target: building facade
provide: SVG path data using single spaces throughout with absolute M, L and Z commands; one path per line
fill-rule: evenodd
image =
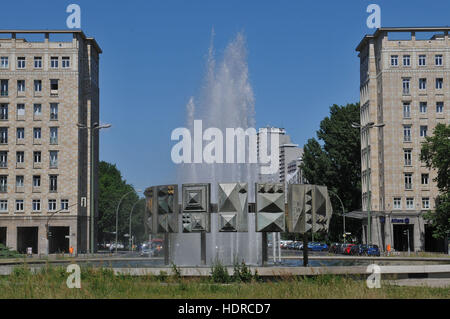
M 431 238 L 431 230 L 423 218 L 423 213 L 434 209 L 434 200 L 438 194 L 437 184 L 432 180 L 436 177 L 436 172 L 428 169 L 420 159 L 421 144 L 427 136 L 432 135 L 434 127 L 439 123 L 449 124 L 450 120 L 450 56 L 448 32 L 450 27 L 440 28 L 380 28 L 372 35 L 365 36 L 357 48 L 360 60 L 361 148 L 362 172 L 362 206 L 364 242 L 368 242 L 367 213 L 369 205 L 371 213 L 371 242 L 384 248 L 388 245 L 398 251 L 412 251 L 435 250 L 438 244 Z M 382 127 L 370 127 L 374 124 Z
M 90 130 L 79 126 L 94 127 L 99 121 L 99 56 L 102 52 L 94 39 L 86 37 L 82 31 L 42 31 L 38 30 L 28 31 L 0 30 L 0 90 L 0 243 L 24 253 L 31 248 L 34 254 L 66 252 L 72 247 L 75 253 L 88 252 L 90 240 L 90 217 L 96 210 L 97 200 L 91 213 L 89 202 L 91 198 L 90 171 L 92 165 L 97 173 L 98 159 L 98 133 L 93 129 L 94 151 L 92 164 L 90 149 Z M 93 177 L 95 195 L 98 188 L 96 172 Z

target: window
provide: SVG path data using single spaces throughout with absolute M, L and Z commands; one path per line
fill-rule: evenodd
M 0 127 L 0 144 L 7 144 L 8 142 L 8 128 L 6 127 Z
M 410 110 L 410 103 L 403 103 L 403 117 L 405 118 L 409 118 L 411 117 Z
M 32 210 L 33 212 L 37 212 L 41 211 L 41 203 L 40 199 L 33 199 L 32 202 Z
M 23 128 L 17 128 L 17 138 L 18 140 L 22 140 L 26 137 L 24 135 L 25 129 Z
M 403 58 L 403 65 L 406 66 L 410 66 L 410 55 L 404 55 Z
M 398 55 L 392 55 L 391 58 L 391 66 L 398 66 Z
M 393 208 L 396 209 L 401 209 L 401 199 L 400 197 L 396 197 L 395 199 L 394 197 L 394 203 Z
M 62 199 L 61 202 L 61 210 L 63 211 L 67 211 L 69 207 L 69 200 L 65 199 Z
M 51 103 L 50 106 L 50 120 L 57 120 L 58 118 L 58 103 Z
M 37 92 L 41 92 L 42 90 L 42 81 L 40 80 L 34 80 L 34 91 Z
M 428 197 L 424 197 L 423 199 L 422 197 L 422 208 L 425 209 L 429 209 L 430 207 L 430 201 Z
M 444 102 L 437 102 L 436 105 L 436 113 L 443 113 Z
M 50 192 L 56 192 L 57 190 L 57 177 L 59 176 L 55 175 L 50 175 L 50 176 L 49 180 L 50 178 L 49 188 Z
M 6 193 L 7 191 L 7 176 L 5 175 L 1 175 L 0 178 L 0 192 L 2 193 Z
M 412 173 L 405 173 L 404 175 L 405 185 L 405 189 L 407 190 L 411 190 L 412 188 Z
M 405 164 L 403 165 L 407 166 L 411 166 L 412 164 L 412 150 L 410 149 L 406 149 L 408 150 L 404 150 L 404 160 Z
M 37 116 L 41 116 L 42 112 L 42 109 L 41 104 L 34 104 L 34 115 Z
M 34 139 L 39 139 L 40 141 L 41 137 L 41 128 L 33 128 L 33 135 Z
M 2 56 L 0 59 L 0 67 L 4 69 L 10 68 L 9 67 L 9 62 L 8 57 L 6 57 Z
M 8 210 L 8 201 L 6 200 L 0 200 L 0 212 L 7 212 Z
M 6 168 L 7 166 L 7 156 L 8 152 L 6 151 L 0 151 L 0 168 Z
M 70 57 L 62 57 L 62 67 L 65 68 L 69 68 L 70 66 Z
M 8 82 L 10 81 L 6 80 L 0 80 L 0 95 L 3 96 L 8 96 Z
M 0 120 L 8 120 L 8 104 L 1 104 L 0 107 Z
M 403 94 L 409 94 L 410 92 L 410 79 L 408 78 L 409 79 L 404 79 L 402 80 L 403 90 Z
M 17 88 L 18 92 L 25 92 L 25 80 L 18 80 L 17 83 Z
M 21 164 L 19 163 L 24 163 L 24 153 L 23 151 L 20 151 L 16 152 L 16 163 Z
M 420 126 L 420 137 L 426 137 L 427 135 L 427 126 Z
M 58 81 L 57 79 L 53 79 L 49 81 L 51 82 L 50 83 L 51 95 L 56 95 L 58 94 L 58 90 L 59 84 L 58 86 Z
M 426 89 L 426 78 L 420 78 L 419 81 L 419 89 L 424 90 Z
M 426 66 L 426 55 L 419 55 L 419 66 Z
M 429 183 L 429 174 L 422 174 L 421 177 L 421 181 L 422 185 L 428 185 Z
M 19 188 L 23 188 L 24 186 L 24 176 L 16 176 L 16 187 Z
M 414 209 L 414 198 L 406 198 L 406 208 L 409 209 Z
M 17 115 L 18 117 L 22 117 L 25 116 L 25 104 L 17 104 Z
M 41 177 L 40 175 L 36 175 L 34 176 L 33 177 L 33 188 L 39 188 L 41 185 Z
M 18 57 L 17 60 L 17 68 L 20 69 L 24 69 L 26 66 L 26 61 L 25 57 Z
M 57 168 L 58 166 L 58 152 L 56 151 L 50 151 L 50 168 Z
M 33 154 L 33 159 L 35 164 L 37 164 L 41 163 L 41 152 L 39 151 L 34 151 Z
M 59 61 L 58 57 L 51 57 L 51 68 L 58 68 L 58 59 Z
M 24 201 L 22 200 L 16 200 L 16 212 L 23 212 L 24 210 Z
M 49 211 L 56 211 L 57 209 L 57 201 L 54 199 L 49 199 L 48 202 L 48 207 Z
M 34 68 L 40 68 L 38 69 L 42 68 L 42 57 L 34 57 Z
M 411 125 L 405 125 L 404 128 L 404 141 L 407 142 L 411 142 Z
M 50 127 L 50 144 L 58 144 L 58 128 L 56 127 Z
M 443 78 L 436 78 L 436 89 L 442 89 L 443 87 Z
M 438 66 L 442 66 L 443 64 L 443 56 L 441 55 L 435 55 L 435 65 Z
M 427 111 L 427 102 L 420 102 L 420 113 L 426 113 Z

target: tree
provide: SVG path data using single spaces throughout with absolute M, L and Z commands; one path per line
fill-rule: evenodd
M 99 186 L 100 190 L 99 201 L 99 216 L 98 225 L 99 243 L 115 240 L 116 222 L 116 208 L 121 197 L 128 192 L 134 191 L 133 186 L 127 183 L 122 177 L 121 173 L 115 165 L 102 161 L 99 164 Z M 129 217 L 132 206 L 140 199 L 135 191 L 124 198 L 119 208 L 118 228 L 119 240 L 124 241 L 124 235 L 129 233 Z M 141 241 L 144 235 L 144 228 L 143 224 L 144 216 L 144 206 L 141 201 L 136 206 L 133 212 L 132 221 L 132 227 L 133 233 L 138 235 Z
M 315 138 L 310 139 L 304 148 L 302 168 L 305 177 L 309 184 L 325 185 L 334 193 L 336 193 L 342 200 L 347 212 L 359 209 L 361 208 L 361 155 L 360 132 L 350 126 L 352 122 L 360 123 L 360 112 L 359 103 L 342 106 L 334 105 L 330 107 L 330 115 L 321 121 L 319 131 L 317 131 L 317 136 L 323 143 L 322 147 Z M 342 216 L 334 214 L 330 224 L 329 238 L 336 241 L 342 238 L 343 223 Z M 350 232 L 358 237 L 361 235 L 361 225 L 360 221 L 353 219 L 346 219 L 346 231 Z M 339 200 L 330 193 L 330 198 L 333 204 L 334 211 L 341 211 L 341 206 Z
M 420 158 L 425 163 L 428 168 L 435 169 L 437 172 L 437 176 L 434 180 L 437 184 L 440 193 L 435 202 L 436 204 L 436 209 L 434 212 L 430 211 L 424 215 L 425 219 L 429 220 L 433 228 L 433 237 L 442 239 L 448 236 L 450 232 L 450 125 L 438 124 L 434 130 L 433 136 L 427 137 L 422 146 Z

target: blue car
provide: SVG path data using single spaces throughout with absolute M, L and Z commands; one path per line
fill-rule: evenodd
M 378 246 L 376 245 L 361 245 L 360 250 L 360 255 L 371 256 L 380 256 L 380 251 Z
M 328 249 L 328 245 L 326 243 L 322 243 L 312 242 L 313 243 L 308 243 L 308 249 L 312 251 L 327 251 Z

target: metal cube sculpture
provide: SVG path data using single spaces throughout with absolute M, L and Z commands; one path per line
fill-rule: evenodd
M 332 212 L 331 202 L 329 198 L 328 191 L 326 186 L 290 184 L 289 186 L 288 201 L 288 231 L 291 233 L 299 233 L 303 234 L 309 231 L 315 232 L 328 232 L 329 224 L 331 218 Z
M 271 183 L 261 184 L 257 183 L 255 188 L 256 190 L 256 232 L 285 232 L 285 200 L 284 185 L 281 183 Z
M 179 211 L 178 198 L 178 185 L 166 185 L 164 186 L 156 186 L 147 188 L 144 193 L 146 197 L 147 226 L 152 234 L 164 233 L 178 233 L 178 215 Z
M 248 183 L 220 183 L 218 186 L 218 209 L 219 231 L 222 232 L 248 232 L 248 227 L 247 217 L 248 213 Z
M 202 232 L 210 232 L 210 184 L 202 183 L 204 184 L 182 184 L 182 229 L 183 233 Z

